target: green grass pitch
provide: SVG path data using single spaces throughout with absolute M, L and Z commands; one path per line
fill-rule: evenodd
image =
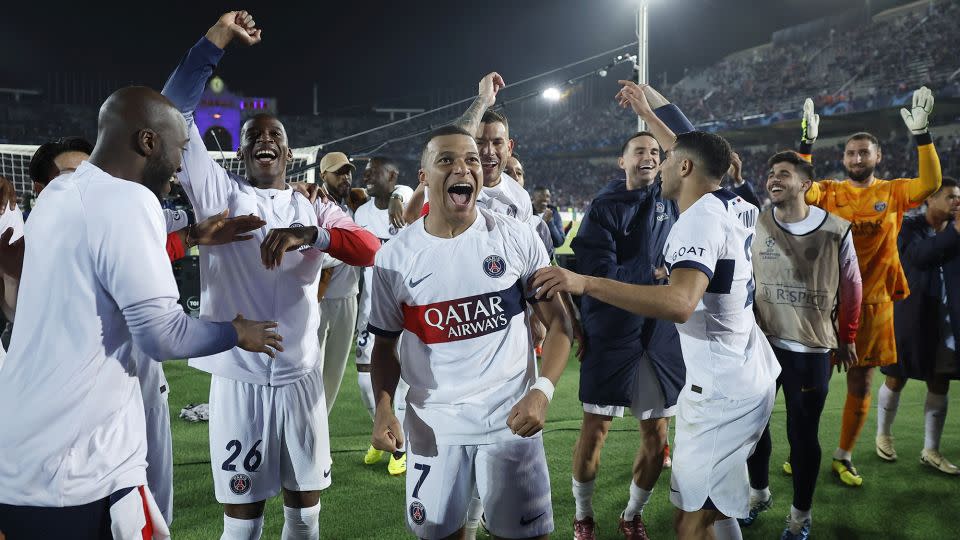
M 828 459 L 836 445 L 845 390 L 844 377 L 834 374 L 821 425 L 821 443 L 825 453 L 813 509 L 813 536 L 822 539 L 921 539 L 960 538 L 960 478 L 948 477 L 918 463 L 923 441 L 923 416 L 924 384 L 911 381 L 905 389 L 894 429 L 900 461 L 892 464 L 881 461 L 874 453 L 873 442 L 877 415 L 872 409 L 854 456 L 865 482 L 861 489 L 844 488 L 831 476 Z M 368 445 L 371 422 L 360 402 L 355 368 L 350 365 L 329 424 L 334 463 L 332 487 L 322 494 L 321 534 L 324 539 L 378 539 L 411 538 L 404 525 L 404 480 L 387 475 L 386 460 L 375 466 L 365 466 L 361 459 Z M 218 538 L 222 530 L 222 511 L 213 496 L 206 424 L 190 424 L 176 417 L 184 404 L 208 401 L 209 377 L 180 361 L 164 363 L 169 383 L 174 448 L 175 518 L 171 533 L 176 540 L 206 540 Z M 553 537 L 572 538 L 573 501 L 570 488 L 572 448 L 579 429 L 581 410 L 577 397 L 578 363 L 572 358 L 549 411 L 545 440 L 551 475 L 556 529 Z M 627 502 L 631 465 L 639 439 L 634 418 L 615 421 L 604 451 L 594 499 L 600 538 L 617 538 L 617 517 Z M 744 539 L 778 539 L 791 502 L 790 480 L 779 472 L 787 453 L 784 405 L 780 394 L 772 418 L 773 446 L 771 481 L 774 504 L 750 529 L 744 529 Z M 664 471 L 644 514 L 652 538 L 673 538 L 672 523 L 673 509 L 668 500 L 669 470 Z M 955 384 L 941 449 L 948 458 L 960 462 L 960 391 Z M 282 525 L 282 509 L 279 497 L 267 502 L 263 539 L 279 539 Z M 875 377 L 874 390 L 882 378 Z

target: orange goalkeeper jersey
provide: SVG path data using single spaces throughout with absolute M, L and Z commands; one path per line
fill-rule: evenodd
M 866 188 L 855 187 L 850 181 L 823 180 L 815 182 L 806 195 L 806 201 L 851 222 L 854 243 L 862 275 L 864 304 L 873 304 L 899 300 L 907 297 L 910 291 L 900 261 L 897 243 L 904 213 L 921 205 L 928 196 L 938 190 L 942 178 L 938 156 L 932 144 L 926 144 L 918 147 L 920 157 L 920 177 L 912 179 L 878 180 Z

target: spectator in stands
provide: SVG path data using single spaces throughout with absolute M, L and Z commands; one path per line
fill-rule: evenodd
M 556 206 L 551 204 L 551 194 L 549 189 L 543 186 L 535 186 L 533 190 L 531 198 L 534 214 L 542 219 L 547 224 L 554 249 L 563 245 L 565 238 L 565 234 L 560 213 Z

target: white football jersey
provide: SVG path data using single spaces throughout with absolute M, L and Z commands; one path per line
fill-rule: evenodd
M 190 366 L 221 376 L 248 383 L 276 386 L 292 383 L 311 371 L 318 361 L 319 349 L 317 334 L 319 323 L 318 285 L 320 272 L 325 254 L 317 249 L 307 248 L 285 253 L 280 268 L 266 269 L 261 260 L 260 245 L 271 229 L 306 226 L 330 228 L 342 225 L 354 226 L 352 221 L 335 203 L 318 200 L 313 204 L 292 189 L 257 189 L 239 176 L 230 174 L 208 155 L 196 126 L 192 121 L 188 148 L 183 154 L 183 170 L 178 176 L 199 221 L 229 208 L 231 216 L 254 214 L 266 221 L 265 226 L 250 233 L 253 239 L 216 246 L 200 246 L 201 292 L 200 320 L 230 321 L 239 313 L 249 320 L 278 321 L 277 331 L 283 338 L 284 352 L 277 352 L 275 360 L 263 353 L 250 352 L 237 348 L 211 356 L 190 359 Z
M 372 283 L 372 311 L 368 328 L 374 334 L 394 337 L 402 335 L 400 350 L 402 379 L 409 384 L 405 429 L 411 438 L 429 438 L 442 445 L 484 444 L 516 438 L 506 424 L 509 409 L 524 396 L 536 376 L 536 365 L 525 315 L 526 299 L 531 296 L 526 283 L 535 271 L 550 264 L 542 244 L 526 226 L 513 219 L 478 208 L 477 219 L 468 230 L 454 238 L 439 238 L 426 232 L 423 218 L 405 228 L 378 252 Z
M 753 310 L 754 283 L 750 249 L 759 210 L 729 190 L 721 189 L 705 195 L 682 213 L 670 232 L 664 250 L 665 261 L 671 272 L 681 268 L 691 268 L 703 272 L 710 280 L 704 295 L 687 323 L 677 324 L 686 370 L 686 382 L 694 392 L 708 398 L 718 395 L 731 399 L 751 397 L 767 391 L 781 370 L 766 339 L 756 323 Z
M 483 208 L 515 218 L 522 222 L 528 222 L 533 215 L 532 203 L 529 195 L 523 187 L 514 179 L 505 173 L 501 173 L 501 180 L 495 187 L 483 187 L 477 199 L 477 206 Z
M 173 307 L 179 296 L 164 247 L 165 223 L 157 197 L 141 185 L 113 177 L 86 161 L 65 181 L 50 182 L 25 226 L 27 242 L 15 324 L 8 358 L 0 373 L 0 453 L 0 504 L 58 507 L 85 504 L 106 497 L 118 489 L 146 483 L 146 439 L 143 404 L 128 347 L 131 337 L 122 310 L 158 299 Z
M 360 226 L 368 230 L 378 238 L 382 245 L 399 234 L 400 230 L 390 223 L 388 210 L 377 209 L 373 197 L 356 210 L 354 220 Z M 361 292 L 358 310 L 358 320 L 363 321 L 368 320 L 371 308 L 370 297 L 370 285 L 373 275 L 373 267 L 367 267 L 363 269 L 364 286 Z M 400 193 L 407 202 L 414 191 L 410 188 L 399 184 L 393 193 Z M 360 328 L 361 332 L 366 328 Z

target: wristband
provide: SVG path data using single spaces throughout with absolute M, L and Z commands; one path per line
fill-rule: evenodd
M 529 390 L 539 390 L 544 393 L 548 400 L 548 402 L 552 401 L 553 393 L 554 395 L 555 387 L 554 385 L 547 377 L 539 376 Z

